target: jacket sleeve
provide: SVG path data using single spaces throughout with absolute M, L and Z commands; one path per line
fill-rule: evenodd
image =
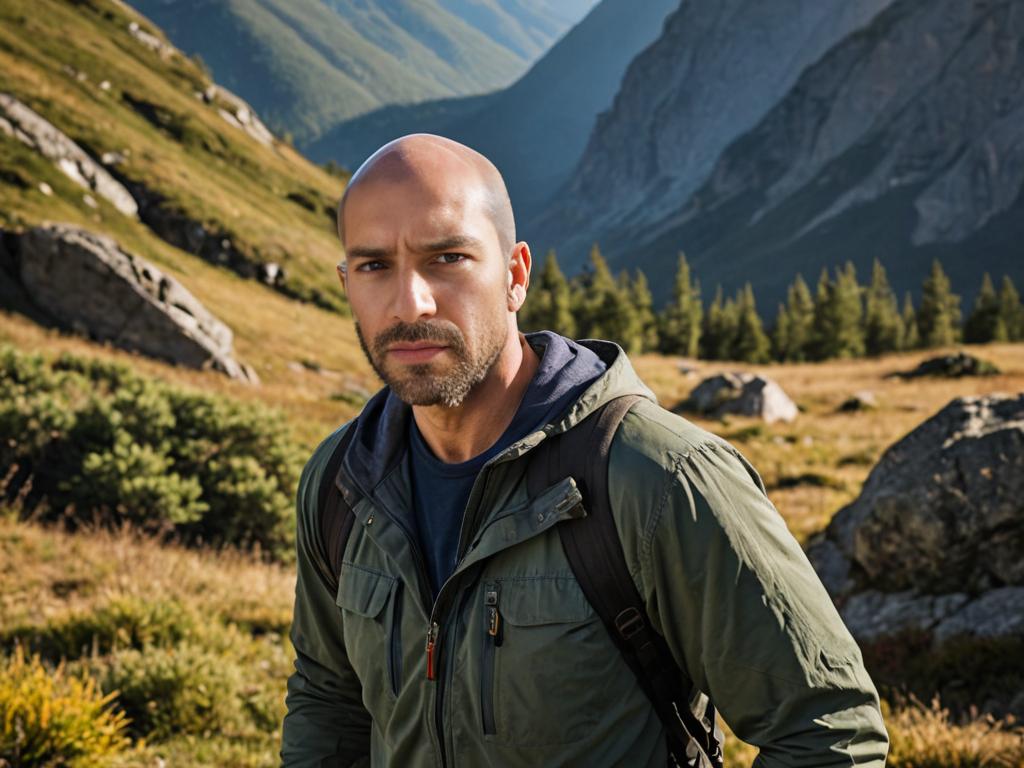
M 732 446 L 708 434 L 708 439 L 692 445 L 659 446 L 653 462 L 650 443 L 645 447 L 614 446 L 608 486 L 629 562 L 655 629 L 666 639 L 678 663 L 699 689 L 708 694 L 736 736 L 759 748 L 758 768 L 853 766 L 883 767 L 889 745 L 876 690 L 864 667 L 861 654 L 812 567 L 771 502 L 756 471 Z
M 340 430 L 321 444 L 302 472 L 297 493 L 297 577 L 293 619 L 290 636 L 296 653 L 295 671 L 288 680 L 281 752 L 282 768 L 320 768 L 324 766 L 360 766 L 369 764 L 371 719 L 362 702 L 360 682 L 349 662 L 343 643 L 341 614 L 331 593 L 316 567 L 322 547 L 316 507 L 323 468 L 340 434 Z

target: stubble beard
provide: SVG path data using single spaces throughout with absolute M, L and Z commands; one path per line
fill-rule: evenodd
M 467 347 L 464 336 L 454 324 L 446 321 L 400 322 L 377 334 L 369 345 L 357 320 L 355 326 L 361 348 L 379 378 L 406 404 L 420 406 L 441 406 L 452 408 L 460 406 L 472 389 L 483 381 L 499 357 L 507 339 L 507 329 L 503 324 L 489 327 L 477 354 L 473 355 Z M 390 370 L 387 361 L 387 347 L 397 342 L 415 342 L 435 341 L 444 346 L 455 359 L 454 363 L 444 368 L 436 362 L 398 366 L 400 373 Z

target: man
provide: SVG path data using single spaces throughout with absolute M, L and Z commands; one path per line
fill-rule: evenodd
M 882 766 L 888 746 L 875 692 L 855 645 L 806 559 L 770 502 L 756 473 L 730 445 L 659 407 L 618 346 L 602 341 L 574 342 L 552 333 L 520 334 L 515 321 L 528 289 L 532 255 L 526 242 L 516 241 L 511 206 L 499 172 L 484 157 L 451 140 L 417 133 L 384 145 L 358 169 L 342 198 L 337 222 L 347 261 L 338 269 L 366 356 L 387 386 L 317 448 L 302 474 L 298 494 L 298 578 L 292 638 L 298 659 L 288 686 L 282 753 L 284 766 L 503 766 L 666 766 L 666 731 L 576 580 L 560 543 L 557 525 L 578 513 L 576 486 L 567 478 L 532 496 L 523 479 L 533 451 L 546 440 L 573 428 L 609 400 L 628 393 L 640 395 L 616 431 L 607 468 L 611 509 L 629 568 L 652 624 L 697 689 L 709 694 L 736 735 L 760 748 L 760 766 Z M 324 575 L 318 492 L 326 463 L 347 430 L 353 430 L 336 481 L 355 517 L 335 589 Z

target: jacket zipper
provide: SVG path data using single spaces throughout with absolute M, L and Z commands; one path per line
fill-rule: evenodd
M 485 587 L 485 626 L 481 681 L 481 704 L 484 735 L 492 735 L 496 733 L 494 702 L 494 672 L 496 649 L 502 644 L 503 624 L 498 605 L 499 592 L 496 584 Z

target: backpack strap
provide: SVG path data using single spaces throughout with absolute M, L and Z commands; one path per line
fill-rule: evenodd
M 321 538 L 325 560 L 321 567 L 327 573 L 320 573 L 331 592 L 338 592 L 339 578 L 344 551 L 354 523 L 354 515 L 350 506 L 344 499 L 335 481 L 343 459 L 354 433 L 354 425 L 350 425 L 345 431 L 333 451 L 322 474 L 318 496 L 318 508 Z
M 580 488 L 588 515 L 558 524 L 558 529 L 566 556 L 586 598 L 594 607 L 665 727 L 670 754 L 678 766 L 722 766 L 722 751 L 715 729 L 714 708 L 709 702 L 701 720 L 691 710 L 689 699 L 692 683 L 677 665 L 663 637 L 651 627 L 644 604 L 629 570 L 611 511 L 608 487 L 608 460 L 613 437 L 624 416 L 641 397 L 630 394 L 610 401 L 575 427 L 540 444 L 527 472 L 528 490 L 532 496 L 566 476 L 572 476 Z

